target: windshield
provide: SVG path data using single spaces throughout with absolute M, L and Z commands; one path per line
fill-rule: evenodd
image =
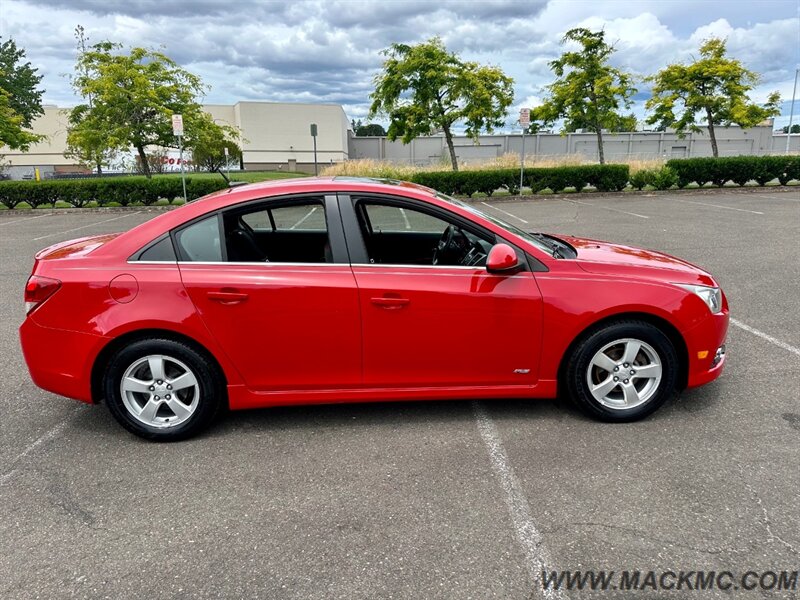
M 469 204 L 441 193 L 437 192 L 436 197 L 456 205 L 467 210 L 520 237 L 531 243 L 548 254 L 552 254 L 553 248 L 551 244 L 541 238 L 530 232 L 525 231 L 498 218 L 482 211 Z

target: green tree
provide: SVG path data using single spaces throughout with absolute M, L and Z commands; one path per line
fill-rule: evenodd
M 238 133 L 231 127 L 214 123 L 210 118 L 205 122 L 201 122 L 199 131 L 194 135 L 188 148 L 192 153 L 192 161 L 197 169 L 209 171 L 216 171 L 226 166 L 230 162 L 239 164 L 243 152 L 237 142 L 239 138 Z M 228 156 L 224 155 L 226 147 L 228 151 Z
M 31 144 L 40 141 L 45 137 L 28 131 L 37 117 L 44 114 L 41 102 L 43 91 L 37 87 L 43 77 L 37 73 L 38 69 L 32 67 L 29 62 L 22 62 L 25 58 L 25 51 L 17 46 L 13 39 L 0 42 L 0 147 L 5 146 L 14 149 L 27 150 Z
M 791 132 L 792 134 L 796 134 L 800 133 L 800 124 L 793 124 L 791 128 Z M 785 134 L 789 133 L 789 126 L 787 125 L 782 128 L 782 132 Z
M 145 149 L 149 146 L 176 147 L 178 142 L 172 133 L 171 118 L 172 114 L 182 114 L 185 128 L 184 144 L 189 148 L 193 143 L 193 138 L 207 129 L 210 118 L 202 109 L 197 98 L 207 90 L 198 77 L 179 67 L 176 63 L 160 52 L 134 47 L 127 53 L 121 52 L 122 46 L 107 41 L 93 45 L 79 56 L 73 85 L 80 96 L 91 101 L 77 106 L 71 111 L 68 144 L 72 147 L 93 151 L 104 145 L 109 150 L 126 150 L 132 147 L 136 150 L 145 175 L 151 176 Z
M 355 129 L 355 135 L 359 137 L 366 136 L 386 136 L 386 131 L 382 125 L 376 123 L 362 124 L 359 122 L 358 126 Z
M 371 95 L 370 119 L 379 114 L 388 116 L 390 123 L 387 136 L 391 141 L 401 137 L 404 144 L 421 135 L 429 135 L 440 129 L 444 133 L 454 171 L 459 170 L 452 137 L 452 126 L 460 121 L 466 125 L 465 133 L 475 140 L 483 129 L 489 131 L 504 125 L 507 108 L 513 103 L 513 80 L 496 67 L 461 60 L 456 54 L 448 52 L 439 38 L 432 38 L 426 42 L 415 45 L 393 44 L 382 53 L 387 56 L 382 71 L 374 78 L 375 90 Z
M 750 101 L 748 94 L 758 81 L 758 75 L 746 69 L 739 60 L 727 58 L 725 41 L 717 38 L 704 41 L 700 48 L 700 58 L 689 64 L 671 64 L 648 79 L 653 83 L 652 96 L 646 103 L 646 108 L 654 110 L 647 123 L 673 128 L 683 138 L 687 130 L 695 132 L 701 131 L 696 123 L 698 115 L 706 121 L 712 145 L 713 156 L 718 158 L 718 149 L 714 126 L 736 124 L 742 127 L 749 127 L 779 113 L 778 105 L 780 98 L 777 92 L 771 93 L 765 106 L 760 106 Z
M 630 108 L 633 96 L 636 92 L 631 75 L 611 66 L 608 61 L 615 49 L 605 41 L 603 31 L 597 32 L 582 28 L 568 30 L 560 42 L 564 44 L 575 42 L 580 45 L 580 50 L 567 52 L 549 64 L 556 77 L 556 81 L 547 87 L 549 94 L 542 105 L 533 109 L 531 118 L 550 126 L 564 118 L 563 131 L 572 131 L 581 128 L 596 132 L 600 164 L 604 164 L 603 130 L 620 131 L 630 126 L 630 115 L 626 116 L 620 113 L 621 108 Z
M 107 166 L 115 158 L 117 153 L 108 146 L 106 137 L 99 132 L 87 132 L 79 138 L 81 146 L 68 145 L 64 153 L 65 157 L 69 158 L 90 169 L 95 169 L 98 174 L 102 173 L 103 166 Z M 76 69 L 77 76 L 90 77 L 87 61 L 82 59 L 87 52 L 88 37 L 86 36 L 84 27 L 78 24 L 73 32 L 76 40 L 76 50 L 77 54 Z M 86 102 L 80 109 L 72 111 L 69 116 L 69 127 L 73 128 L 83 120 L 87 111 L 93 108 L 93 96 L 89 94 L 83 97 Z M 71 78 L 74 88 L 76 76 Z M 93 72 L 91 76 L 97 76 Z

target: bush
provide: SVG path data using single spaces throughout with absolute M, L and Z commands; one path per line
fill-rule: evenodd
M 675 170 L 669 167 L 665 166 L 657 169 L 643 169 L 638 171 L 631 175 L 630 180 L 631 186 L 638 190 L 641 190 L 648 185 L 658 190 L 667 190 L 678 184 L 679 178 Z
M 645 187 L 649 185 L 653 185 L 653 180 L 656 169 L 641 169 L 630 175 L 630 183 L 633 188 L 640 191 Z
M 149 207 L 163 197 L 171 204 L 175 199 L 183 196 L 181 178 L 173 176 L 154 177 L 150 179 L 138 176 L 63 180 L 31 181 L 0 181 L 0 203 L 11 210 L 24 201 L 34 208 L 62 201 L 80 209 L 94 201 L 99 207 L 114 204 L 122 206 L 139 203 Z M 196 178 L 186 177 L 187 199 L 192 200 L 218 190 L 226 188 L 227 184 L 220 178 Z
M 674 170 L 678 179 L 677 185 L 682 188 L 692 183 L 702 186 L 710 182 L 720 187 L 730 181 L 742 186 L 753 180 L 762 186 L 777 178 L 783 186 L 790 181 L 800 179 L 800 156 L 737 156 L 735 157 L 675 159 L 667 161 L 667 166 Z
M 601 191 L 620 191 L 626 187 L 629 176 L 629 167 L 625 165 L 587 165 L 546 168 L 528 168 L 523 171 L 523 181 L 536 193 L 547 188 L 556 193 L 570 187 L 580 191 L 590 185 Z M 415 173 L 411 177 L 411 181 L 440 191 L 447 194 L 472 196 L 476 191 L 490 196 L 498 189 L 505 188 L 512 194 L 519 193 L 520 169 L 484 169 L 471 171 L 436 171 Z

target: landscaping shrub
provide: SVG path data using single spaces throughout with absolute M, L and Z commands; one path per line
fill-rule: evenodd
M 523 180 L 535 193 L 547 189 L 558 192 L 570 187 L 579 191 L 591 185 L 601 191 L 620 191 L 627 185 L 629 174 L 628 165 L 582 165 L 545 168 L 526 168 L 523 173 Z M 438 190 L 447 194 L 472 196 L 476 191 L 491 196 L 497 189 L 506 188 L 512 195 L 519 192 L 520 169 L 483 169 L 472 171 L 427 171 L 415 173 L 411 177 L 412 181 Z
M 674 170 L 678 179 L 677 185 L 682 188 L 692 183 L 702 186 L 710 182 L 720 187 L 730 181 L 742 186 L 753 180 L 762 186 L 777 178 L 782 185 L 786 185 L 792 180 L 800 179 L 800 156 L 736 156 L 734 157 L 674 159 L 667 161 L 667 166 Z
M 678 184 L 679 179 L 676 171 L 669 167 L 665 166 L 657 169 L 643 169 L 636 172 L 631 175 L 630 180 L 631 186 L 638 190 L 641 190 L 648 185 L 658 190 L 667 190 Z
M 130 177 L 118 177 L 83 179 L 35 181 L 0 181 L 0 203 L 11 210 L 24 201 L 34 208 L 62 201 L 80 209 L 94 201 L 99 207 L 114 204 L 122 206 L 139 203 L 149 207 L 163 197 L 170 203 L 183 196 L 181 178 L 173 176 L 148 178 L 132 176 Z M 192 200 L 218 190 L 226 188 L 227 184 L 220 178 L 196 178 L 186 177 L 187 199 Z

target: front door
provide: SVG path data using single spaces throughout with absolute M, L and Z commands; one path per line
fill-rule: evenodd
M 348 228 L 348 244 L 362 243 L 366 258 L 361 264 L 352 264 L 358 287 L 362 319 L 364 368 L 364 384 L 369 387 L 434 387 L 532 385 L 536 383 L 541 339 L 542 299 L 532 272 L 526 271 L 506 276 L 489 274 L 484 268 L 486 253 L 496 241 L 492 233 L 469 227 L 410 201 L 373 198 L 354 198 L 351 218 L 357 220 L 362 240 L 351 240 L 353 227 Z M 443 249 L 439 244 L 449 225 L 459 230 L 450 237 L 458 243 Z

